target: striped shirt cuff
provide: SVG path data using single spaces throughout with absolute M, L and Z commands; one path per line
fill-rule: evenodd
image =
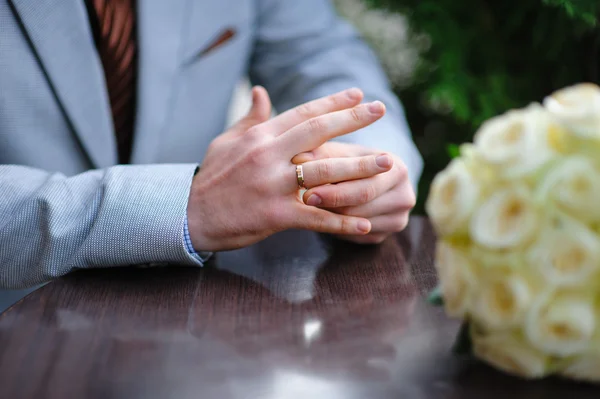
M 206 252 L 198 253 L 194 248 L 191 241 L 188 224 L 188 219 L 187 214 L 184 220 L 184 243 L 187 251 L 190 255 L 203 264 L 212 256 L 212 253 Z

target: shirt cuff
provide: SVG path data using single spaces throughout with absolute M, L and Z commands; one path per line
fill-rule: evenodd
M 212 252 L 197 252 L 194 248 L 191 241 L 188 224 L 188 219 L 187 214 L 184 220 L 184 242 L 187 252 L 193 257 L 200 262 L 204 264 L 212 256 Z

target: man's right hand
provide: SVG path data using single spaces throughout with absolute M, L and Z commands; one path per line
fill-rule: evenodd
M 194 248 L 199 251 L 220 251 L 249 246 L 277 232 L 289 229 L 303 229 L 342 235 L 368 234 L 371 228 L 369 219 L 339 214 L 304 204 L 300 196 L 294 165 L 290 160 L 297 154 L 313 150 L 329 140 L 370 125 L 385 114 L 385 106 L 379 102 L 360 104 L 363 94 L 359 89 L 351 89 L 301 105 L 271 119 L 271 103 L 265 88 L 255 87 L 252 92 L 253 104 L 247 116 L 211 143 L 199 173 L 194 178 L 187 210 L 190 235 Z M 390 170 L 394 163 L 389 154 L 324 159 L 303 163 L 303 169 L 306 188 L 356 179 L 367 178 Z

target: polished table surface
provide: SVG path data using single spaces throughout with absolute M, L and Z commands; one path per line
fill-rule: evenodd
M 343 244 L 309 232 L 287 231 L 246 249 L 218 254 L 207 268 L 112 269 L 80 271 L 48 284 L 0 315 L 0 398 L 265 398 L 284 399 L 291 398 L 364 399 L 397 398 L 599 398 L 600 388 L 558 380 L 527 382 L 501 374 L 468 358 L 457 358 L 449 352 L 459 325 L 423 299 L 437 282 L 433 266 L 434 234 L 427 220 L 414 216 L 407 230 L 378 246 L 358 246 Z

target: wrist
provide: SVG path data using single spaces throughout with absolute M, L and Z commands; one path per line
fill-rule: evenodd
M 207 207 L 202 204 L 202 199 L 201 194 L 205 188 L 202 185 L 197 173 L 193 178 L 189 196 L 186 218 L 186 226 L 189 239 L 189 245 L 195 253 L 210 253 L 216 250 L 216 247 L 208 236 L 208 231 L 210 231 L 210 219 L 207 215 L 210 210 L 204 209 Z
M 206 251 L 198 250 L 193 246 L 190 235 L 187 214 L 184 220 L 184 244 L 188 253 L 199 261 L 203 263 L 207 261 L 212 256 L 212 252 Z

